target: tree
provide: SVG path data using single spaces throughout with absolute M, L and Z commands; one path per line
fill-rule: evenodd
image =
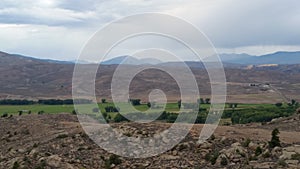
M 281 108 L 283 104 L 281 103 L 276 103 L 275 106 L 279 108 L 280 106 Z
M 210 104 L 210 98 L 206 98 L 205 100 L 205 104 Z
M 276 127 L 272 132 L 272 137 L 270 142 L 269 143 L 269 147 L 272 148 L 276 147 L 276 146 L 280 147 L 281 145 L 280 144 L 280 140 L 278 134 L 280 133 L 278 129 Z
M 101 103 L 106 103 L 106 99 L 102 98 L 104 99 L 101 99 Z
M 133 106 L 140 105 L 142 104 L 140 102 L 142 101 L 139 99 L 129 99 L 129 100 Z
M 296 100 L 292 99 L 291 101 L 291 105 L 295 105 L 296 104 Z
M 181 107 L 181 100 L 180 99 L 177 103 L 178 105 L 179 110 Z
M 123 116 L 119 113 L 115 115 L 117 116 L 114 117 L 114 122 L 119 122 L 126 121 L 130 121 L 128 119 Z

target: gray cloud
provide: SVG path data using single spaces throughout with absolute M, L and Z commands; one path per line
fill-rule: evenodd
M 72 59 L 78 55 L 82 47 L 89 38 L 98 29 L 105 24 L 113 20 L 129 15 L 144 12 L 161 12 L 174 15 L 187 20 L 198 27 L 210 38 L 214 45 L 222 51 L 245 52 L 252 53 L 255 49 L 259 55 L 259 52 L 289 49 L 297 50 L 300 43 L 300 2 L 296 0 L 277 1 L 267 0 L 248 0 L 244 1 L 236 0 L 222 0 L 204 1 L 192 0 L 188 1 L 178 0 L 153 1 L 147 0 L 142 1 L 138 0 L 115 0 L 111 1 L 101 0 L 45 0 L 41 1 L 29 0 L 20 1 L 6 0 L 2 0 L 0 4 L 0 37 L 6 41 L 0 42 L 0 50 L 8 51 L 13 53 L 18 52 L 31 55 L 61 59 L 61 56 L 56 58 L 52 52 L 56 50 L 61 55 L 65 55 L 65 60 Z M 46 44 L 48 45 L 39 45 L 39 43 Z

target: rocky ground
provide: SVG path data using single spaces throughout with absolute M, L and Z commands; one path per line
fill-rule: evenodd
M 135 168 L 170 168 L 264 168 L 300 168 L 300 148 L 299 115 L 286 119 L 281 119 L 265 125 L 257 124 L 230 126 L 219 126 L 212 137 L 204 143 L 200 144 L 197 143 L 200 131 L 203 125 L 195 125 L 186 138 L 179 144 L 169 151 L 163 154 L 149 158 L 141 159 L 135 159 L 119 157 L 109 153 L 98 146 L 85 134 L 77 120 L 76 116 L 69 114 L 45 115 L 30 115 L 16 116 L 5 118 L 0 118 L 0 168 L 16 169 L 20 168 L 35 169 L 50 169 L 54 168 L 69 169 Z M 119 130 L 130 137 L 141 137 L 150 135 L 168 128 L 170 124 L 165 124 L 156 122 L 143 125 L 134 123 L 126 123 L 112 124 L 114 128 Z M 271 132 L 275 127 L 280 129 L 280 133 L 281 147 L 269 148 L 268 143 L 271 137 Z

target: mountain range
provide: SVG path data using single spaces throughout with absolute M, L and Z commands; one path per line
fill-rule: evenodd
M 229 66 L 229 67 L 233 66 L 235 67 L 238 65 L 253 65 L 274 64 L 300 64 L 300 52 L 278 52 L 274 53 L 265 55 L 257 56 L 245 54 L 220 54 L 219 56 L 224 65 L 225 66 Z M 119 64 L 138 65 L 145 64 L 160 64 L 164 65 L 169 63 L 168 62 L 164 62 L 157 59 L 150 58 L 138 59 L 131 56 L 119 56 L 121 57 L 116 57 L 105 61 L 100 64 L 102 64 L 106 65 Z M 191 64 L 194 62 L 192 61 L 187 61 L 185 62 Z M 176 62 L 169 62 L 176 66 Z
M 219 54 L 220 59 L 225 67 L 238 67 L 248 65 L 254 65 L 277 64 L 300 64 L 300 51 L 295 52 L 279 52 L 258 56 L 251 55 L 245 54 Z M 100 63 L 103 65 L 116 65 L 120 64 L 133 65 L 169 65 L 178 66 L 178 62 L 165 62 L 161 60 L 153 58 L 144 58 L 140 59 L 132 56 L 124 55 L 126 56 L 120 56 L 109 59 Z M 32 60 L 51 63 L 68 64 L 72 64 L 76 63 L 81 64 L 92 64 L 92 62 L 81 60 L 77 61 L 77 60 L 64 61 L 49 59 L 42 59 L 26 56 L 15 54 L 9 54 L 12 57 L 26 58 L 28 60 Z M 194 68 L 198 63 L 198 68 L 199 63 L 192 61 L 185 61 L 188 65 L 192 65 Z M 0 52 L 1 55 L 7 54 L 9 53 Z M 200 67 L 202 67 L 201 65 L 200 63 Z

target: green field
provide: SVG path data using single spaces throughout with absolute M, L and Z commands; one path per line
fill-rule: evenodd
M 31 113 L 36 113 L 40 111 L 44 111 L 46 113 L 51 113 L 49 114 L 58 113 L 69 113 L 73 111 L 75 106 L 71 105 L 47 105 L 35 104 L 33 105 L 0 105 L 0 115 L 4 113 L 13 114 L 15 114 L 19 112 L 17 111 L 27 110 L 33 112 Z M 271 104 L 238 104 L 238 106 L 235 110 L 254 108 L 275 108 L 275 105 Z M 176 103 L 168 103 L 166 106 L 166 111 L 169 112 L 177 112 L 179 111 L 178 104 Z M 112 103 L 98 103 L 99 107 L 101 111 L 101 112 L 105 112 L 105 107 L 108 106 L 114 106 L 114 104 Z M 142 104 L 134 107 L 140 111 L 144 111 L 148 110 L 148 108 L 146 104 Z M 203 108 L 209 109 L 210 105 L 208 104 L 204 104 L 200 106 Z M 230 110 L 231 108 L 230 109 L 227 103 L 226 108 L 226 110 Z

